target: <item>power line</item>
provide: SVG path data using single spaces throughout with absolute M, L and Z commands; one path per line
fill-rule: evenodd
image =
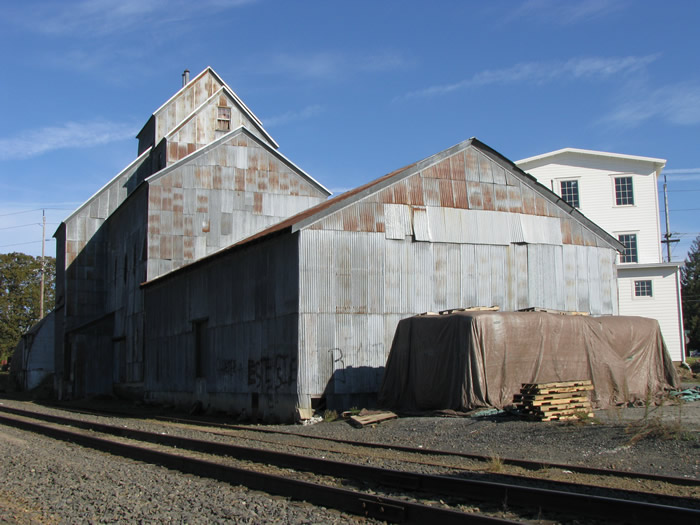
M 1 227 L 0 230 L 6 230 L 20 228 L 30 226 L 42 226 L 42 223 L 29 223 L 25 224 L 6 227 Z M 48 222 L 45 224 L 49 224 L 56 225 L 54 224 L 59 224 L 61 223 L 53 222 Z
M 20 243 L 16 243 L 4 245 L 0 245 L 0 248 L 23 245 L 41 243 L 42 241 L 40 240 L 38 241 L 31 241 Z M 51 239 L 44 239 L 47 241 L 51 241 Z
M 75 208 L 55 207 L 42 207 L 44 208 L 39 208 L 27 210 L 23 210 L 4 214 L 0 214 L 0 217 L 15 215 L 45 210 L 72 210 Z

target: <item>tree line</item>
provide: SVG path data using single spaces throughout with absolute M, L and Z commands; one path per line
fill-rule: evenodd
M 23 334 L 27 332 L 34 324 L 40 320 L 40 285 L 42 269 L 42 258 L 16 252 L 5 254 L 0 254 L 0 361 L 4 361 L 12 355 L 14 348 Z M 55 257 L 43 257 L 44 280 L 44 316 L 54 308 L 55 300 Z

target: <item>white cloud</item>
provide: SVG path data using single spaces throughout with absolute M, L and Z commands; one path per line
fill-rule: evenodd
M 222 11 L 252 3 L 258 0 L 200 0 L 196 3 L 185 0 L 84 0 L 76 3 L 58 2 L 47 2 L 34 8 L 30 17 L 24 12 L 15 10 L 7 12 L 15 21 L 34 31 L 46 34 L 57 35 L 103 36 L 118 33 L 129 33 L 143 30 L 143 26 L 148 26 L 150 30 L 171 22 L 189 20 L 204 12 L 208 13 Z
M 411 65 L 410 61 L 398 54 L 390 51 L 382 51 L 372 54 L 357 56 L 352 56 L 342 53 L 325 51 L 308 54 L 292 54 L 286 53 L 278 54 L 262 61 L 258 60 L 257 64 L 265 64 L 265 70 L 257 72 L 276 74 L 290 74 L 300 78 L 335 79 L 361 72 L 377 72 L 392 71 L 405 68 Z
M 641 88 L 625 90 L 623 94 L 624 99 L 615 110 L 602 121 L 627 126 L 636 126 L 647 120 L 655 118 L 676 125 L 695 125 L 700 124 L 700 82 L 686 82 L 663 86 L 656 89 Z
M 273 127 L 285 124 L 289 122 L 309 119 L 321 113 L 323 110 L 322 106 L 318 105 L 311 105 L 297 111 L 289 111 L 279 115 L 263 119 L 263 124 L 267 127 Z
M 556 81 L 605 79 L 615 75 L 625 75 L 645 69 L 650 63 L 657 59 L 659 55 L 655 54 L 640 57 L 636 56 L 610 58 L 592 57 L 571 59 L 567 61 L 533 62 L 520 63 L 508 68 L 481 71 L 468 78 L 455 83 L 438 85 L 410 92 L 399 98 L 404 99 L 438 96 L 465 89 L 493 85 L 506 85 L 519 83 L 544 84 Z
M 0 138 L 0 160 L 23 159 L 38 156 L 51 151 L 63 149 L 85 148 L 133 138 L 139 129 L 130 124 L 96 121 L 87 123 L 67 122 L 62 126 L 48 127 L 22 132 L 18 136 L 10 138 Z
M 684 168 L 670 169 L 666 169 L 662 172 L 666 174 L 671 174 L 675 175 L 680 174 L 700 174 L 700 167 L 697 168 Z
M 555 23 L 561 25 L 567 25 L 602 17 L 626 7 L 629 2 L 618 0 L 579 0 L 573 1 L 551 0 L 528 0 L 523 2 L 508 15 L 508 20 L 513 21 L 525 18 L 536 18 L 548 23 Z

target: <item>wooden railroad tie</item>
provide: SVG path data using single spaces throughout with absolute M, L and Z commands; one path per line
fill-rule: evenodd
M 584 413 L 588 418 L 593 416 L 589 394 L 594 388 L 590 380 L 581 380 L 577 381 L 567 381 L 523 384 L 520 393 L 514 395 L 514 402 L 521 413 L 531 418 L 544 421 L 575 419 Z

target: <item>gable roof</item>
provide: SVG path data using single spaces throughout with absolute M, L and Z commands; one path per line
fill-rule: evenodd
M 515 164 L 518 166 L 528 165 L 534 163 L 539 163 L 542 161 L 550 161 L 557 157 L 560 157 L 568 154 L 572 154 L 584 156 L 598 157 L 619 160 L 627 160 L 652 164 L 657 174 L 663 169 L 666 164 L 666 159 L 647 157 L 591 150 L 573 148 L 565 148 L 530 157 L 516 161 Z
M 236 136 L 243 134 L 254 141 L 269 153 L 277 158 L 312 185 L 329 196 L 332 192 L 304 171 L 285 156 L 255 135 L 244 126 L 240 126 L 212 142 L 164 168 L 145 179 L 148 182 L 152 182 L 178 168 L 184 164 L 207 153 Z
M 190 80 L 187 84 L 183 86 L 164 103 L 157 109 L 153 113 L 151 118 L 155 117 L 192 84 L 208 74 L 214 77 L 223 87 L 214 94 L 216 95 L 223 89 L 240 109 L 269 141 L 276 148 L 280 147 L 272 137 L 264 128 L 262 122 L 214 70 L 208 65 L 204 70 Z M 206 100 L 206 101 L 196 108 L 191 114 L 184 118 L 182 122 L 178 122 L 174 128 L 165 133 L 165 137 L 169 135 L 184 122 L 190 119 L 203 105 L 207 104 L 214 95 Z M 137 135 L 137 138 L 150 121 L 150 118 Z
M 575 208 L 569 205 L 547 187 L 541 184 L 531 175 L 526 173 L 511 161 L 474 137 L 469 139 L 420 161 L 413 163 L 307 209 L 216 252 L 145 283 L 141 286 L 147 286 L 163 279 L 197 267 L 245 245 L 286 232 L 293 233 L 305 228 L 346 207 L 403 179 L 414 175 L 426 168 L 460 151 L 472 146 L 506 169 L 520 181 L 532 188 L 574 218 L 584 226 L 598 236 L 612 248 L 622 252 L 623 247 L 621 243 Z
M 84 209 L 91 204 L 106 191 L 127 172 L 130 170 L 137 170 L 149 156 L 153 148 L 149 147 L 140 155 L 105 184 L 96 192 L 82 204 L 79 206 L 64 219 L 61 224 L 66 223 Z

